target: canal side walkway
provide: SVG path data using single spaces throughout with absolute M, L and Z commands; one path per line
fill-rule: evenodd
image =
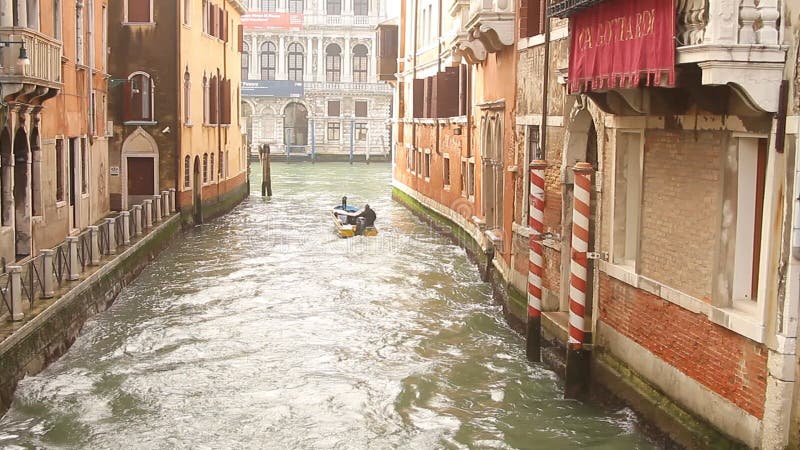
M 38 255 L 6 268 L 6 272 L 0 275 L 0 414 L 4 414 L 12 402 L 17 384 L 24 377 L 37 374 L 65 353 L 77 337 L 87 319 L 97 313 L 106 310 L 125 286 L 130 283 L 157 254 L 171 242 L 171 238 L 181 231 L 181 215 L 176 210 L 174 190 L 164 193 L 89 227 L 77 236 L 70 236 L 55 248 L 43 251 Z

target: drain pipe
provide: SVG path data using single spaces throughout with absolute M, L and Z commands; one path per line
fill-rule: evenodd
M 418 19 L 419 13 L 418 9 L 419 5 L 419 0 L 414 0 L 414 17 L 413 40 L 413 53 L 412 57 L 413 62 L 412 75 L 412 92 L 415 92 L 414 88 L 417 75 L 417 64 L 418 42 Z M 413 148 L 416 148 L 417 124 L 415 115 L 416 103 L 412 109 L 412 142 Z M 415 101 L 414 97 L 417 95 L 412 94 L 412 101 Z
M 437 75 L 433 82 L 437 82 L 442 69 L 442 62 L 441 58 L 442 50 L 442 0 L 438 0 L 437 43 L 438 54 L 437 55 Z M 435 121 L 435 151 L 437 155 L 441 155 L 440 134 L 441 133 L 439 119 L 441 115 L 437 105 Z M 437 95 L 437 102 L 438 104 L 439 99 Z M 438 85 L 437 87 L 437 93 L 438 91 Z

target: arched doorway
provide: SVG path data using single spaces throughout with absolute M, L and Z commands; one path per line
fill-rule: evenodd
M 18 260 L 30 255 L 32 241 L 30 207 L 30 173 L 29 143 L 27 134 L 23 128 L 19 128 L 15 134 L 14 141 L 14 186 L 13 190 L 14 200 L 14 220 L 16 251 L 16 255 Z
M 577 101 L 570 119 L 564 155 L 564 170 L 562 234 L 562 267 L 566 268 L 562 273 L 562 286 L 570 286 L 571 245 L 572 241 L 574 186 L 574 174 L 573 169 L 578 162 L 586 162 L 592 165 L 593 171 L 592 180 L 592 187 L 597 173 L 599 160 L 598 147 L 598 135 L 593 118 L 586 103 L 589 100 Z M 590 203 L 589 240 L 588 244 L 589 252 L 597 252 L 596 231 L 596 219 L 598 200 L 597 190 L 593 188 L 590 193 Z M 594 299 L 594 281 L 596 270 L 596 260 L 589 260 L 586 291 L 585 314 L 587 319 L 592 316 Z M 569 311 L 569 289 L 563 289 L 560 301 L 560 311 Z
M 290 103 L 286 108 L 284 114 L 284 142 L 288 154 L 293 152 L 304 151 L 308 143 L 308 112 L 305 106 L 299 103 Z
M 125 140 L 122 147 L 123 197 L 123 207 L 127 208 L 129 204 L 137 204 L 153 196 L 159 192 L 159 153 L 157 144 L 152 136 L 139 126 Z
M 193 174 L 192 194 L 193 196 L 193 215 L 194 223 L 198 224 L 202 223 L 202 199 L 201 186 L 202 182 L 201 175 L 200 157 L 196 156 L 194 161 Z

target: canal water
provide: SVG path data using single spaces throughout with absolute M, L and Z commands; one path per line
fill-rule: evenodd
M 274 199 L 258 198 L 260 168 L 253 166 L 253 196 L 225 218 L 197 227 L 177 240 L 119 298 L 111 309 L 90 321 L 68 353 L 41 374 L 21 381 L 13 407 L 0 422 L 0 447 L 11 448 L 290 448 L 382 449 L 541 448 L 645 449 L 653 446 L 637 429 L 636 419 L 629 410 L 610 411 L 562 399 L 562 384 L 550 370 L 525 362 L 523 339 L 506 326 L 501 310 L 463 250 L 432 230 L 391 199 L 389 165 L 303 164 L 274 164 Z M 378 212 L 379 237 L 344 240 L 335 237 L 327 212 L 345 193 L 355 205 L 367 202 Z

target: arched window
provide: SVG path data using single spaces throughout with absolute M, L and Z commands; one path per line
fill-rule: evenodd
M 276 12 L 277 8 L 277 0 L 261 0 L 261 11 L 266 12 Z
M 191 83 L 190 74 L 188 71 L 188 65 L 185 70 L 184 77 L 184 103 L 183 107 L 184 111 L 184 118 L 185 124 L 190 125 L 191 123 Z
M 203 157 L 203 183 L 207 183 L 208 181 L 208 154 L 204 154 Z
M 276 75 L 276 68 L 277 56 L 275 43 L 270 42 L 264 42 L 261 47 L 260 66 L 261 64 L 261 80 L 274 80 Z
M 302 0 L 288 0 L 288 8 L 290 13 L 302 13 L 304 8 L 304 1 Z
M 360 43 L 353 48 L 353 81 L 357 83 L 366 83 L 368 80 L 368 50 L 366 46 Z
M 341 0 L 326 0 L 326 13 L 329 15 L 341 15 Z
M 242 59 L 241 64 L 242 68 L 241 79 L 244 80 L 248 80 L 249 78 L 248 74 L 249 70 L 250 50 L 249 45 L 244 41 L 242 48 Z
M 125 121 L 154 121 L 154 107 L 153 103 L 155 86 L 149 74 L 142 72 L 135 72 L 128 77 L 128 81 L 125 85 L 124 99 Z
M 303 81 L 304 59 L 303 47 L 298 43 L 295 42 L 289 45 L 287 58 L 288 74 L 288 79 L 291 81 Z
M 326 49 L 326 61 L 325 65 L 326 69 L 326 81 L 331 82 L 341 82 L 341 48 L 335 44 L 331 44 Z
M 209 177 L 212 182 L 215 178 L 215 174 L 214 153 L 210 153 L 210 162 Z
M 191 158 L 188 154 L 184 159 L 184 187 L 188 187 L 187 188 L 191 186 Z
M 367 16 L 369 13 L 369 5 L 368 0 L 354 0 L 353 7 L 354 15 L 359 16 Z

